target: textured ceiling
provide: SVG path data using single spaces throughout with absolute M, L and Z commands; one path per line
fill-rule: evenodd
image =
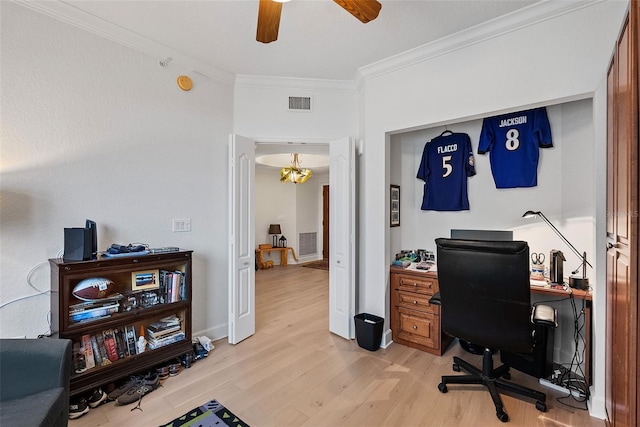
M 359 68 L 536 3 L 535 0 L 434 0 L 415 1 L 381 0 L 382 8 L 377 20 L 362 24 L 331 0 L 293 0 L 283 5 L 278 41 L 264 45 L 255 40 L 258 5 L 258 0 L 144 1 L 82 1 L 47 2 L 31 1 L 46 9 L 56 3 L 58 14 L 71 16 L 70 22 L 88 21 L 91 28 L 98 22 L 102 28 L 112 29 L 150 42 L 155 46 L 164 46 L 169 51 L 179 52 L 199 62 L 233 74 L 344 80 L 353 80 Z

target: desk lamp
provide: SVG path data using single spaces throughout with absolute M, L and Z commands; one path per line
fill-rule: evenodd
M 522 218 L 530 218 L 538 216 L 563 240 L 581 260 L 582 276 L 581 278 L 577 277 L 569 277 L 569 283 L 570 287 L 580 289 L 587 289 L 589 285 L 589 281 L 586 275 L 586 264 L 593 268 L 586 258 L 586 252 L 580 253 L 560 232 L 546 217 L 542 212 L 528 210 L 522 216 Z M 573 271 L 572 274 L 576 274 L 581 267 Z
M 270 224 L 268 234 L 274 235 L 272 237 L 272 246 L 277 248 L 278 244 L 278 234 L 281 234 L 281 229 L 280 224 Z

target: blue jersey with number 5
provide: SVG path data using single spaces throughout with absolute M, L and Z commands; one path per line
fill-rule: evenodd
M 417 178 L 425 181 L 423 198 L 421 210 L 450 211 L 469 210 L 469 204 L 467 192 L 467 177 L 475 175 L 474 157 L 469 136 L 463 133 L 452 133 L 448 135 L 441 135 L 426 143 L 424 147 L 421 162 L 417 174 Z
M 490 151 L 490 164 L 496 188 L 533 187 L 537 185 L 537 171 L 539 156 L 539 148 L 553 147 L 550 126 L 545 107 L 535 109 L 497 116 L 484 119 L 478 147 L 478 154 L 483 154 Z

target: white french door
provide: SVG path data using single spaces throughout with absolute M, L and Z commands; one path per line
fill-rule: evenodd
M 330 240 L 329 327 L 329 331 L 347 339 L 354 338 L 353 317 L 355 313 L 355 200 L 355 146 L 352 138 L 344 138 L 330 143 L 330 228 L 329 232 Z
M 254 205 L 255 149 L 255 141 L 236 135 L 230 135 L 230 164 L 229 242 L 229 304 L 228 327 L 228 343 L 236 344 L 255 333 L 255 298 Z
M 229 309 L 228 342 L 235 345 L 255 333 L 255 274 L 254 187 L 255 165 L 255 141 L 236 135 L 230 135 L 230 168 L 229 179 L 230 183 L 229 236 Z M 355 310 L 355 147 L 352 138 L 344 138 L 330 143 L 330 263 L 329 286 L 330 290 L 329 315 L 329 331 L 347 339 L 354 338 L 353 318 Z

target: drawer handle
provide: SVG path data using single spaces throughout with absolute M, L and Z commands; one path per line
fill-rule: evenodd
M 414 282 L 413 285 L 415 287 L 417 287 L 417 283 Z
M 417 302 L 415 299 L 413 302 L 414 305 L 418 303 Z
M 413 329 L 416 330 L 417 330 L 417 326 L 415 325 L 413 325 Z

